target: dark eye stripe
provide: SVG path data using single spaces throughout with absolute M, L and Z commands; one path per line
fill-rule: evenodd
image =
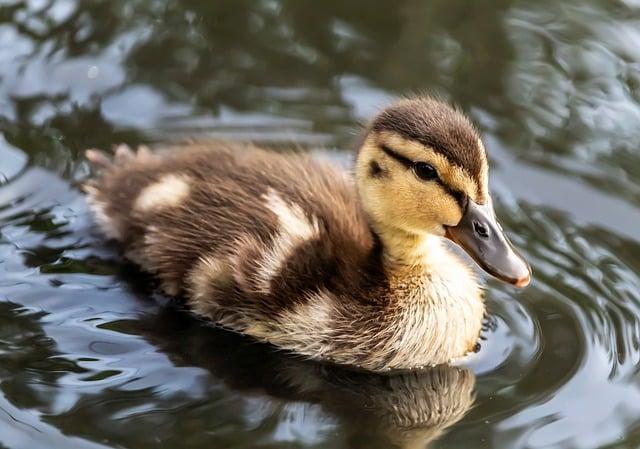
M 466 206 L 467 196 L 464 192 L 454 189 L 444 184 L 440 178 L 433 179 L 440 184 L 445 191 L 447 193 L 452 196 L 462 209 L 464 210 Z M 382 145 L 381 148 L 384 153 L 396 160 L 402 164 L 407 168 L 414 168 L 415 162 L 410 159 L 403 156 L 392 150 L 388 147 L 386 145 Z
M 467 200 L 467 196 L 464 192 L 457 190 L 453 189 L 445 184 L 439 179 L 437 180 L 442 187 L 448 194 L 454 198 L 454 199 L 463 210 L 465 209 Z
M 393 158 L 404 165 L 404 166 L 408 168 L 412 168 L 414 164 L 414 161 L 399 154 L 387 147 L 387 146 L 384 145 L 380 147 L 387 155 Z

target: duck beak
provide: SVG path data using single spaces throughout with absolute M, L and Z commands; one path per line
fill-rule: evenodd
M 529 284 L 531 277 L 531 269 L 529 265 L 516 251 L 504 233 L 496 219 L 491 198 L 484 206 L 469 200 L 461 220 L 456 226 L 446 228 L 446 236 L 465 250 L 481 268 L 491 275 L 505 282 L 521 288 Z

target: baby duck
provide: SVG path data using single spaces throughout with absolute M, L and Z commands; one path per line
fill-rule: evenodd
M 461 246 L 487 273 L 521 288 L 529 283 L 531 272 L 527 263 L 516 253 L 497 222 L 488 189 L 488 162 L 479 133 L 463 114 L 440 100 L 425 97 L 401 100 L 381 112 L 370 123 L 356 158 L 355 179 L 332 165 L 307 155 L 275 153 L 246 144 L 203 142 L 167 147 L 153 153 L 143 146 L 135 153 L 125 146 L 117 148 L 114 160 L 95 150 L 87 150 L 86 157 L 102 174 L 84 185 L 92 211 L 104 234 L 120 242 L 128 258 L 156 277 L 166 294 L 184 297 L 193 311 L 217 324 L 308 357 L 380 371 L 447 363 L 472 351 L 479 337 L 484 311 L 482 291 L 472 270 L 443 243 L 446 238 Z

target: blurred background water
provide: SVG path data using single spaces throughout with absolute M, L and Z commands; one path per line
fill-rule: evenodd
M 638 0 L 437 0 L 429 1 L 175 0 L 2 0 L 0 8 L 0 448 L 425 448 L 640 448 L 640 7 Z M 80 153 L 87 147 L 109 148 L 113 143 L 150 143 L 189 136 L 253 140 L 268 144 L 320 149 L 347 166 L 359 124 L 395 96 L 418 92 L 438 93 L 463 107 L 483 130 L 492 165 L 492 188 L 504 227 L 533 264 L 535 282 L 523 292 L 489 281 L 487 318 L 480 352 L 459 368 L 440 369 L 391 378 L 364 375 L 302 361 L 204 324 L 155 293 L 150 279 L 122 261 L 117 251 L 96 233 L 76 182 L 88 174 Z

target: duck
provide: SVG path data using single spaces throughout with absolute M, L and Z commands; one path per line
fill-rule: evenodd
M 89 206 L 103 235 L 120 243 L 124 256 L 153 276 L 164 293 L 183 300 L 192 312 L 214 324 L 307 358 L 378 372 L 413 369 L 450 363 L 475 351 L 485 312 L 483 284 L 467 259 L 452 247 L 458 246 L 489 275 L 521 289 L 531 281 L 531 267 L 514 248 L 497 220 L 488 186 L 488 158 L 479 130 L 462 111 L 441 99 L 426 96 L 398 99 L 365 123 L 351 172 L 308 153 L 267 150 L 251 143 L 207 140 L 160 144 L 152 150 L 143 145 L 134 150 L 124 144 L 117 146 L 113 156 L 92 148 L 84 153 L 96 174 L 83 184 Z

